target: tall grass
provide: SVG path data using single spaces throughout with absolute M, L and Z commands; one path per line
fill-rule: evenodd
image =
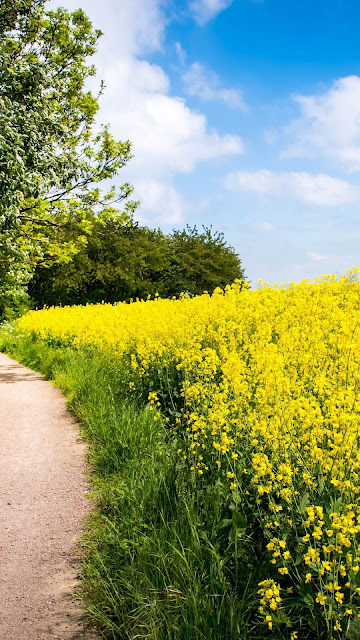
M 3 330 L 0 339 L 0 348 L 30 367 L 41 371 L 66 393 L 70 409 L 80 418 L 83 437 L 88 441 L 94 504 L 94 510 L 84 541 L 85 551 L 83 561 L 81 595 L 91 618 L 104 638 L 123 639 L 146 638 L 150 640 L 232 640 L 236 638 L 262 638 L 264 633 L 257 634 L 256 609 L 251 596 L 258 583 L 257 558 L 235 557 L 236 567 L 224 564 L 224 550 L 230 543 L 234 532 L 230 522 L 223 519 L 224 488 L 220 486 L 201 491 L 193 486 L 193 476 L 177 456 L 178 437 L 161 419 L 155 423 L 149 407 L 123 400 L 120 372 L 98 356 L 50 346 Z

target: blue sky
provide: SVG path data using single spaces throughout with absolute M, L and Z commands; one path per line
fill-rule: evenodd
M 360 51 L 359 43 L 360 4 L 355 0 L 120 0 L 64 0 L 61 4 L 72 10 L 81 6 L 104 33 L 95 61 L 99 79 L 105 79 L 106 90 L 101 102 L 100 121 L 109 123 L 114 134 L 120 139 L 131 139 L 135 158 L 119 175 L 119 183 L 129 180 L 135 185 L 135 197 L 143 202 L 138 217 L 142 223 L 168 230 L 189 225 L 212 225 L 214 229 L 222 231 L 241 257 L 247 276 L 254 286 L 259 278 L 273 282 L 287 282 L 328 273 L 342 273 L 355 264 L 360 265 L 360 229 L 359 224 L 360 186 Z

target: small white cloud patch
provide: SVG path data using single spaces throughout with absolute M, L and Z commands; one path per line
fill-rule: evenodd
M 181 65 L 184 65 L 186 60 L 186 52 L 183 48 L 180 42 L 176 42 L 175 45 L 176 54 L 177 54 L 179 61 Z
M 157 180 L 142 180 L 137 183 L 135 190 L 135 198 L 139 198 L 141 202 L 145 203 L 145 208 L 141 207 L 137 216 L 140 220 L 142 224 L 148 224 L 150 220 L 152 224 L 166 224 L 170 225 L 182 223 L 183 219 L 182 211 L 183 207 L 181 196 L 171 184 Z
M 257 232 L 266 233 L 273 230 L 274 229 L 274 225 L 272 223 L 265 221 L 261 222 L 256 222 L 252 224 L 252 228 Z
M 310 251 L 306 253 L 306 256 L 310 261 L 315 262 L 321 262 L 328 259 L 329 257 L 330 256 L 322 255 L 321 254 L 311 251 Z
M 195 0 L 190 4 L 190 8 L 193 14 L 195 19 L 200 25 L 204 25 L 210 20 L 217 16 L 220 12 L 227 8 L 232 4 L 234 0 Z
M 198 62 L 194 62 L 186 72 L 182 76 L 185 92 L 190 95 L 198 97 L 205 101 L 221 101 L 231 108 L 239 109 L 243 111 L 247 110 L 241 91 L 231 88 L 222 88 L 218 75 L 212 71 L 207 70 Z
M 242 171 L 230 173 L 225 179 L 225 185 L 229 190 L 258 193 L 257 194 L 273 196 L 284 199 L 293 199 L 310 205 L 321 206 L 335 206 L 344 205 L 360 201 L 360 187 L 341 179 L 324 174 L 312 174 L 304 172 L 274 172 L 266 169 L 257 171 Z
M 282 155 L 290 157 L 321 157 L 335 165 L 346 169 L 351 172 L 360 171 L 360 77 L 354 75 L 337 79 L 330 89 L 322 94 L 309 96 L 297 95 L 293 99 L 300 109 L 300 117 L 292 122 L 286 130 L 286 135 L 292 138 L 292 142 Z

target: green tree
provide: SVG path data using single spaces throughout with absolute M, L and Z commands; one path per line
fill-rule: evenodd
M 21 291 L 36 265 L 60 261 L 69 261 L 84 246 L 98 216 L 106 220 L 118 220 L 127 225 L 137 204 L 129 201 L 121 213 L 118 206 L 133 192 L 131 186 L 126 183 L 117 190 L 112 186 L 105 194 L 98 186 L 102 181 L 112 179 L 131 157 L 130 143 L 116 141 L 105 126 L 95 131 L 95 117 L 99 107 L 98 101 L 103 89 L 101 85 L 97 96 L 84 88 L 86 80 L 95 74 L 95 67 L 86 61 L 94 54 L 101 31 L 93 29 L 90 21 L 82 10 L 71 13 L 61 8 L 54 11 L 45 11 L 45 0 L 1 0 L 0 11 L 0 297 L 0 305 Z
M 36 269 L 34 275 L 29 284 L 29 293 L 36 306 L 64 304 L 76 304 L 90 302 L 113 302 L 146 297 L 157 293 L 164 294 L 163 282 L 170 267 L 170 256 L 169 238 L 159 230 L 153 230 L 135 225 L 123 226 L 113 219 L 102 224 L 98 220 L 86 245 L 72 260 L 69 264 L 55 264 L 49 267 L 39 265 Z
M 205 291 L 212 292 L 217 287 L 223 287 L 237 279 L 244 280 L 244 271 L 239 257 L 231 246 L 227 244 L 223 234 L 206 227 L 205 226 L 201 232 L 195 227 L 188 226 L 183 231 L 173 231 L 171 238 L 172 266 L 169 272 L 167 285 L 168 295 L 179 295 L 183 290 L 193 295 L 199 295 Z
M 167 235 L 159 230 L 153 230 L 135 225 L 125 227 L 114 220 L 97 220 L 85 246 L 77 253 L 69 264 L 55 264 L 51 267 L 38 265 L 28 288 L 35 306 L 66 304 L 76 304 L 90 302 L 112 302 L 146 297 L 157 293 L 162 297 L 176 296 L 185 291 L 192 294 L 198 294 L 206 290 L 211 291 L 218 286 L 224 286 L 244 276 L 239 258 L 231 247 L 227 245 L 222 235 L 206 229 L 202 233 L 190 228 Z
M 20 17 L 28 16 L 35 11 L 42 4 L 44 0 L 1 0 L 0 5 L 0 29 L 1 33 L 15 28 Z

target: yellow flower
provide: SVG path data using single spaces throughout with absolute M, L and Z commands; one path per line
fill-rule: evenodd
M 271 630 L 273 625 L 272 624 L 272 617 L 271 615 L 267 615 L 265 618 L 265 622 L 268 624 L 268 628 Z
M 353 269 L 343 276 L 327 275 L 312 281 L 273 287 L 265 283 L 253 290 L 239 282 L 205 295 L 168 300 L 152 299 L 137 302 L 52 308 L 28 312 L 17 321 L 17 328 L 23 334 L 37 341 L 99 356 L 113 365 L 123 382 L 121 393 L 133 399 L 134 392 L 144 399 L 155 421 L 166 424 L 170 456 L 173 440 L 179 439 L 181 466 L 196 472 L 192 477 L 205 475 L 196 483 L 213 492 L 215 474 L 221 496 L 222 468 L 232 491 L 238 488 L 235 478 L 243 478 L 245 487 L 240 493 L 253 508 L 254 540 L 265 531 L 270 572 L 280 576 L 305 574 L 305 582 L 321 580 L 316 602 L 324 607 L 328 598 L 337 609 L 356 616 L 360 613 L 355 602 L 360 590 L 353 582 L 360 569 L 360 445 L 359 441 L 360 377 L 359 270 Z M 270 613 L 280 607 L 282 589 L 273 579 L 267 578 L 259 588 L 261 614 L 269 626 L 274 624 Z M 337 494 L 333 513 L 328 513 L 325 487 Z M 342 586 L 345 582 L 352 608 L 346 609 Z M 295 556 L 299 559 L 299 566 L 292 570 Z M 223 503 L 224 512 L 228 509 L 227 494 Z
M 324 605 L 327 599 L 327 596 L 322 593 L 323 592 L 318 592 L 316 599 L 316 602 L 321 603 L 319 604 Z
M 342 604 L 344 599 L 344 594 L 341 592 L 337 591 L 335 594 L 335 598 L 338 603 Z

